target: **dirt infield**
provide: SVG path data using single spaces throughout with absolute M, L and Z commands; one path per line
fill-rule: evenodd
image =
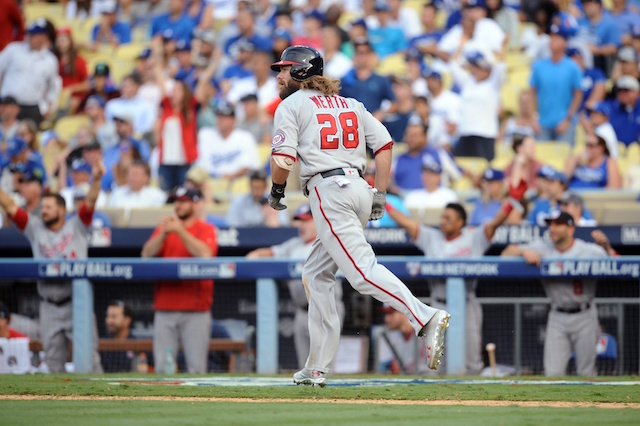
M 581 408 L 625 409 L 623 408 L 640 409 L 640 403 L 606 403 L 584 402 L 552 401 L 514 401 L 468 400 L 395 400 L 373 399 L 362 400 L 322 399 L 300 399 L 286 398 L 282 399 L 230 398 L 183 397 L 147 396 L 134 397 L 116 396 L 65 396 L 43 395 L 0 395 L 0 401 L 29 401 L 42 400 L 65 401 L 152 401 L 169 402 L 174 401 L 227 403 L 240 402 L 263 403 L 273 402 L 294 403 L 324 403 L 357 404 L 404 405 L 445 406 L 479 406 L 502 407 L 516 406 L 521 407 Z

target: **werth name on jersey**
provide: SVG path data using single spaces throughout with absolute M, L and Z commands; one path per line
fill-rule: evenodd
M 319 96 L 310 96 L 309 99 L 315 104 L 317 108 L 321 108 L 325 109 L 330 108 L 348 108 L 348 105 L 345 99 L 337 95 L 327 96 Z

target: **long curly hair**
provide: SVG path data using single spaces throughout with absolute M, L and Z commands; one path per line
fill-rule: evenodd
M 301 89 L 312 90 L 316 90 L 326 95 L 335 95 L 339 93 L 341 87 L 340 84 L 340 80 L 327 77 L 323 76 L 312 76 L 312 77 L 300 83 Z

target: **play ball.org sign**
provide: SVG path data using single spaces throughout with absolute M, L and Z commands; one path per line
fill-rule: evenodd
M 63 262 L 41 263 L 38 267 L 38 273 L 41 278 L 63 278 L 67 279 L 80 278 L 121 278 L 129 280 L 133 278 L 133 265 L 127 264 L 115 264 L 111 262 L 97 262 L 89 261 L 87 262 Z

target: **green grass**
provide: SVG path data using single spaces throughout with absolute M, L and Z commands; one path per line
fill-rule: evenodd
M 278 425 L 322 424 L 327 425 L 422 425 L 427 424 L 450 425 L 534 425 L 547 424 L 576 425 L 601 424 L 638 425 L 640 411 L 631 409 L 558 408 L 480 407 L 407 406 L 294 403 L 252 403 L 242 402 L 232 403 L 131 401 L 0 401 L 0 425 L 89 425 L 93 426 L 108 425 L 126 426 L 143 424 L 155 426 L 172 425 Z
M 331 399 L 440 400 L 484 400 L 507 401 L 553 401 L 588 402 L 640 403 L 640 385 L 626 386 L 558 386 L 528 385 L 461 385 L 445 384 L 423 385 L 395 385 L 375 387 L 328 387 L 324 389 L 300 386 L 280 387 L 244 387 L 187 386 L 145 385 L 127 384 L 115 385 L 103 380 L 94 381 L 86 379 L 92 376 L 64 375 L 23 375 L 19 376 L 3 375 L 0 379 L 0 394 L 13 395 L 118 396 L 128 397 L 145 396 L 162 396 L 228 398 L 287 398 L 302 399 L 306 398 Z M 113 377 L 146 377 L 153 379 L 159 376 L 124 375 L 120 374 Z M 620 377 L 611 379 L 619 381 Z M 108 375 L 98 376 L 103 378 Z

